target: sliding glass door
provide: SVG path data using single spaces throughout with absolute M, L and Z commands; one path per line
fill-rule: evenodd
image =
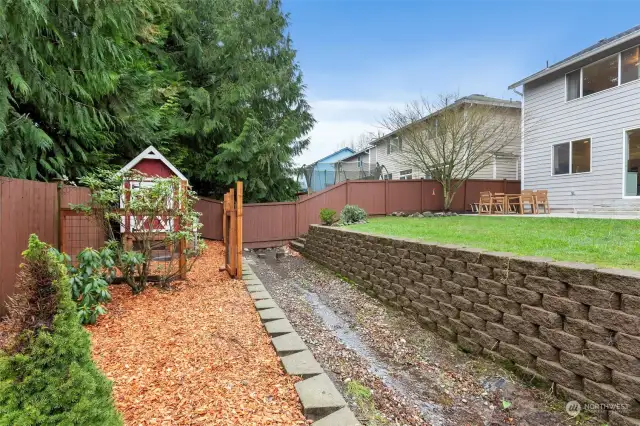
M 640 129 L 635 129 L 626 132 L 625 143 L 625 165 L 624 188 L 626 196 L 640 196 Z

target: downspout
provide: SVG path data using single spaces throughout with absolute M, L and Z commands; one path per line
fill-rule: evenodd
M 525 123 L 524 119 L 525 115 L 524 111 L 525 105 L 525 101 L 524 94 L 518 91 L 514 87 L 513 92 L 521 97 L 521 130 L 520 128 L 521 134 L 521 141 L 520 164 L 520 170 L 521 190 L 523 190 L 525 185 L 524 174 L 525 176 L 525 170 L 524 166 L 525 156 L 524 136 L 525 132 Z

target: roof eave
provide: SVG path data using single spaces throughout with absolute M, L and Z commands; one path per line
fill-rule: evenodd
M 550 67 L 533 74 L 515 83 L 511 84 L 508 88 L 510 90 L 528 83 L 548 75 L 559 70 L 570 66 L 583 60 L 600 53 L 609 49 L 625 43 L 640 36 L 640 30 L 639 30 L 622 37 L 585 53 L 575 57 L 565 62 L 561 61 L 555 64 Z

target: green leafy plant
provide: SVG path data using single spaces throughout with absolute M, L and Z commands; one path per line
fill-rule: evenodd
M 512 402 L 507 400 L 502 399 L 504 400 L 500 401 L 502 402 L 502 409 L 505 410 L 509 409 L 512 405 Z
M 79 323 L 77 317 L 76 305 L 71 297 L 71 286 L 66 268 L 50 248 L 33 234 L 29 240 L 28 249 L 23 253 L 24 261 L 18 278 L 16 295 L 9 305 L 7 324 L 11 335 L 0 344 L 0 425 L 42 425 L 46 426 L 79 424 L 95 426 L 113 426 L 122 424 L 122 420 L 114 407 L 110 383 L 98 370 L 91 357 L 89 335 Z
M 335 210 L 327 208 L 322 208 L 320 211 L 320 219 L 322 224 L 325 225 L 332 225 L 336 220 L 335 218 L 336 212 Z
M 77 257 L 78 264 L 77 268 L 72 266 L 68 269 L 71 275 L 70 281 L 72 288 L 72 296 L 78 306 L 78 315 L 82 324 L 94 324 L 98 316 L 107 312 L 103 304 L 111 300 L 111 296 L 108 290 L 108 286 L 116 274 L 115 268 L 114 253 L 108 246 L 99 251 L 89 248 L 84 249 Z
M 367 215 L 366 211 L 356 205 L 345 205 L 341 212 L 341 219 L 342 223 L 347 224 L 351 224 L 366 221 Z

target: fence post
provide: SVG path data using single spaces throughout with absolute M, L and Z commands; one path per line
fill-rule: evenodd
M 425 209 L 424 208 L 424 192 L 423 188 L 424 184 L 424 178 L 421 178 L 420 181 L 420 201 L 421 201 L 420 206 L 420 210 L 421 214 Z
M 237 263 L 236 278 L 242 279 L 242 265 L 243 243 L 243 182 L 238 180 L 237 185 L 237 204 L 236 208 L 237 212 L 236 216 L 237 224 L 236 228 L 237 230 Z
M 385 216 L 389 213 L 388 210 L 388 179 L 386 179 L 384 180 L 385 184 L 385 189 L 384 193 L 385 203 Z
M 62 198 L 63 182 L 61 181 L 57 183 L 57 197 L 56 201 L 57 205 L 55 218 L 56 222 L 56 226 L 58 237 L 58 242 L 57 247 L 58 251 L 63 252 L 62 247 L 63 230 L 61 226 L 62 220 L 61 209 L 62 207 L 61 202 Z
M 465 212 L 466 211 L 467 201 L 467 187 L 468 179 L 464 181 L 463 190 L 463 210 L 461 211 Z
M 349 180 L 346 180 L 346 205 L 347 205 L 351 204 L 349 202 Z

